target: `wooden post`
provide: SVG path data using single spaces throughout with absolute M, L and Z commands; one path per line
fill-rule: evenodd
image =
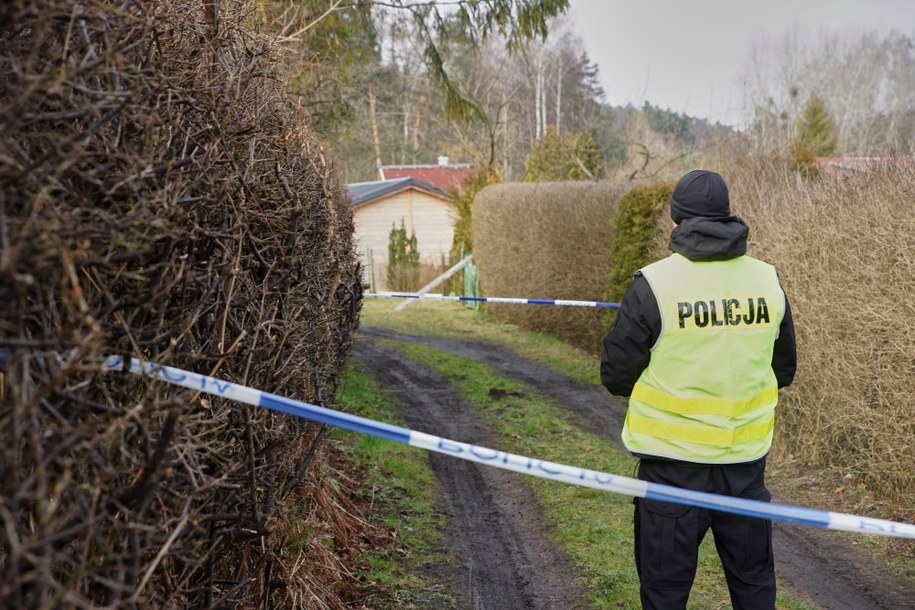
M 473 255 L 469 254 L 460 261 L 459 262 L 416 292 L 417 295 L 427 294 L 431 289 L 439 285 L 460 270 L 472 260 Z M 400 311 L 406 307 L 412 302 L 419 299 L 409 299 L 409 298 L 395 308 L 395 311 Z

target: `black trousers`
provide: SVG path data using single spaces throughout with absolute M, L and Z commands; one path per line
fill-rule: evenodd
M 640 590 L 643 609 L 660 610 L 685 609 L 696 571 L 699 546 L 708 530 L 712 530 L 717 551 L 723 566 L 734 610 L 774 610 L 776 589 L 770 521 L 682 505 L 636 498 L 634 521 L 635 543 L 635 558 L 641 586 Z M 769 502 L 771 495 L 765 486 L 765 458 L 749 463 L 714 466 L 643 458 L 639 465 L 638 479 L 690 489 Z

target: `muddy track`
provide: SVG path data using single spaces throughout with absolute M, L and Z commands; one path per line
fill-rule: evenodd
M 548 543 L 546 530 L 535 500 L 519 475 L 431 453 L 430 462 L 442 488 L 443 504 L 453 524 L 452 548 L 456 550 L 461 573 L 455 582 L 470 608 L 501 608 L 508 610 L 535 608 L 585 608 L 586 594 L 574 584 L 575 570 L 563 553 Z M 552 369 L 523 358 L 501 346 L 474 341 L 416 336 L 379 328 L 361 328 L 354 346 L 354 356 L 365 364 L 381 382 L 391 388 L 404 409 L 403 415 L 410 428 L 465 442 L 498 448 L 498 442 L 476 413 L 444 378 L 419 366 L 395 350 L 377 343 L 379 339 L 413 342 L 486 364 L 527 384 L 569 410 L 572 422 L 617 444 L 626 406 L 595 385 L 582 384 Z M 915 610 L 915 582 L 902 580 L 887 573 L 877 562 L 857 552 L 851 546 L 855 535 L 778 522 L 774 523 L 774 543 L 779 585 L 825 610 Z M 788 502 L 775 491 L 776 501 Z
M 441 492 L 440 505 L 451 523 L 449 546 L 453 550 L 455 570 L 451 583 L 467 604 L 460 608 L 519 610 L 577 609 L 587 607 L 585 589 L 575 583 L 575 570 L 568 557 L 549 541 L 547 527 L 537 501 L 522 475 L 430 452 L 429 460 Z M 354 356 L 366 365 L 379 381 L 390 388 L 401 407 L 401 413 L 408 426 L 414 429 L 483 446 L 497 447 L 497 440 L 478 414 L 443 377 L 416 364 L 394 349 L 361 338 L 354 344 Z

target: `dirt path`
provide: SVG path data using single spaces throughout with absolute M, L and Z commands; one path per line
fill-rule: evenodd
M 454 525 L 452 547 L 457 550 L 461 573 L 455 581 L 471 608 L 501 608 L 507 610 L 585 608 L 586 593 L 574 584 L 575 570 L 562 552 L 547 543 L 546 530 L 535 499 L 519 479 L 519 475 L 431 453 L 430 461 L 443 490 L 443 503 Z M 486 364 L 533 387 L 566 407 L 578 425 L 617 444 L 626 406 L 595 385 L 584 384 L 537 363 L 529 361 L 502 347 L 473 341 L 420 337 L 378 328 L 362 328 L 357 338 L 353 352 L 382 382 L 392 388 L 402 405 L 409 428 L 466 442 L 497 448 L 499 444 L 480 418 L 445 379 L 417 365 L 396 351 L 377 343 L 377 339 L 407 341 L 425 345 Z M 825 610 L 915 610 L 915 583 L 891 576 L 876 562 L 852 549 L 852 535 L 775 522 L 774 541 L 779 585 Z
M 449 545 L 454 551 L 456 571 L 452 584 L 466 601 L 466 607 L 475 609 L 534 610 L 586 608 L 586 590 L 575 583 L 575 570 L 567 556 L 549 542 L 543 515 L 535 508 L 539 503 L 522 480 L 522 475 L 430 452 L 430 463 L 441 490 L 441 505 L 452 526 Z M 354 346 L 354 355 L 372 370 L 377 379 L 393 390 L 407 425 L 413 429 L 489 447 L 497 447 L 496 439 L 472 406 L 460 397 L 443 377 L 419 366 L 395 350 L 359 337 Z

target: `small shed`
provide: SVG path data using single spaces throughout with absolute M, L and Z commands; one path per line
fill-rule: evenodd
M 421 262 L 425 264 L 440 265 L 446 261 L 453 241 L 456 212 L 449 192 L 413 177 L 348 184 L 348 189 L 352 199 L 356 244 L 364 266 L 365 282 L 376 290 L 384 289 L 384 273 L 387 261 L 390 231 L 403 223 L 408 235 L 415 234 Z

